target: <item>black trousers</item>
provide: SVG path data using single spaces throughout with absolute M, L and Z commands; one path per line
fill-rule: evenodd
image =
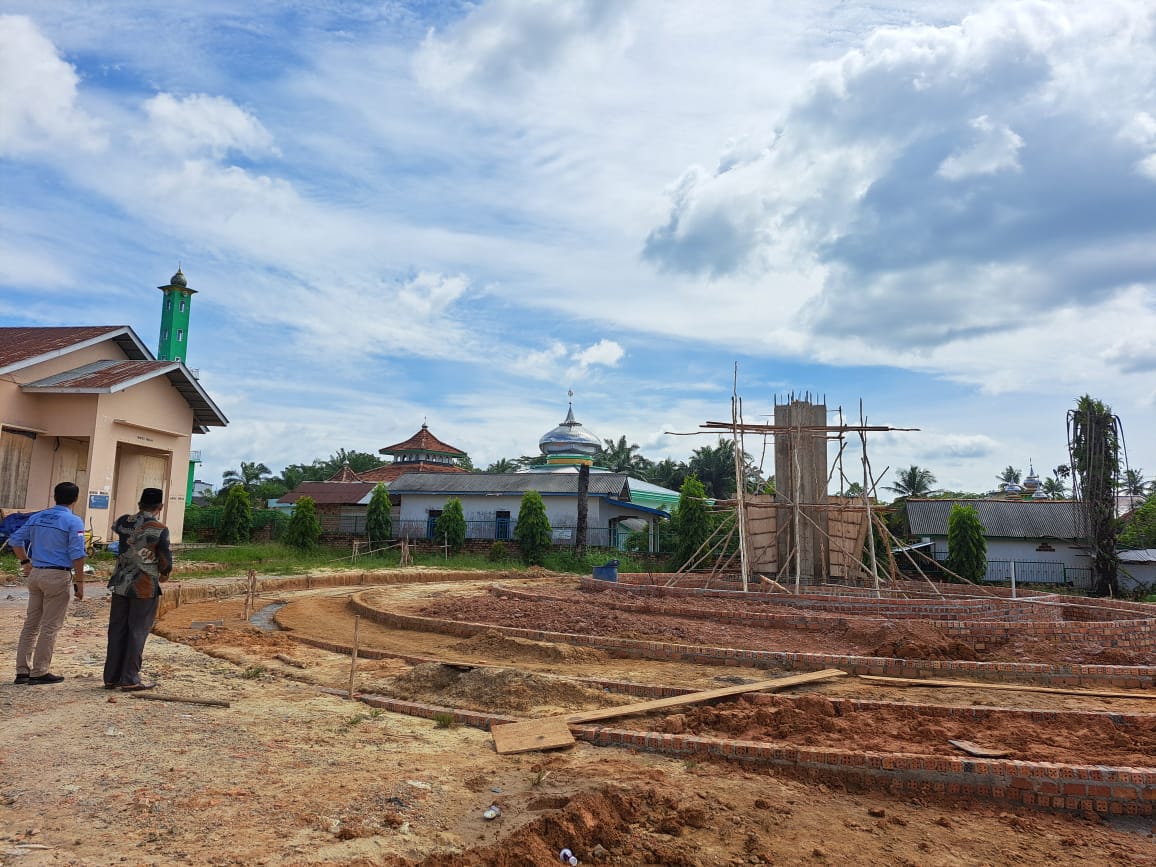
M 160 595 L 147 599 L 129 598 L 112 593 L 106 656 L 103 678 L 105 684 L 128 685 L 139 683 L 143 652 L 147 638 L 155 620 Z

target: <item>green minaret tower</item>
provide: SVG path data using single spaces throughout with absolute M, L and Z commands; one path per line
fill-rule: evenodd
M 171 360 L 185 362 L 187 358 L 188 330 L 191 305 L 191 296 L 197 291 L 188 287 L 186 279 L 179 267 L 168 285 L 158 287 L 164 294 L 160 332 L 157 355 L 159 360 Z

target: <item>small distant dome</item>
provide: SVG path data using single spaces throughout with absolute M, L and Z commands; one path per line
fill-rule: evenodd
M 1050 499 L 1050 495 L 1042 489 L 1036 489 L 1032 495 L 1032 499 L 1041 500 L 1045 500 Z
M 187 281 L 181 269 L 179 267 L 178 270 L 172 277 L 169 284 L 182 287 L 187 287 Z
M 1023 489 L 1020 485 L 1013 483 L 1008 483 L 1002 486 L 1002 488 L 1005 493 L 1022 493 Z

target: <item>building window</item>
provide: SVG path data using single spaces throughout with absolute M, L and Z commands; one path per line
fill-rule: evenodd
M 165 303 L 165 310 L 171 310 L 172 306 L 172 300 L 171 296 L 167 296 Z
M 177 341 L 179 342 L 183 341 L 184 337 L 183 329 L 178 329 L 177 336 Z
M 161 338 L 164 342 L 164 340 L 168 340 L 169 336 L 169 333 L 167 329 L 163 329 L 162 332 L 162 336 Z
M 186 306 L 186 300 L 182 297 L 180 301 L 179 308 L 179 312 L 185 312 Z

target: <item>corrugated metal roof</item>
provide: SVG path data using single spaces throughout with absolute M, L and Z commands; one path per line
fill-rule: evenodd
M 22 385 L 20 390 L 30 393 L 56 393 L 60 394 L 109 393 L 118 392 L 164 374 L 193 410 L 195 429 L 200 432 L 211 426 L 225 426 L 229 422 L 184 364 L 175 361 L 135 360 L 122 361 L 102 360 Z
M 578 473 L 518 473 L 408 473 L 396 479 L 390 487 L 391 494 L 399 495 L 410 494 L 515 494 L 535 490 L 544 495 L 559 494 L 577 496 Z M 591 496 L 607 496 L 629 501 L 629 478 L 625 474 L 609 473 L 591 473 L 588 491 Z
M 334 505 L 351 505 L 367 503 L 377 483 L 361 482 L 342 482 L 322 481 L 320 482 L 303 482 L 292 491 L 282 496 L 278 502 L 292 504 L 304 496 L 310 496 L 317 504 Z
M 920 536 L 946 536 L 949 516 L 956 504 L 974 507 L 987 537 L 1037 539 L 1043 538 L 1076 539 L 1081 536 L 1079 503 L 1072 501 L 962 500 L 910 500 L 906 504 L 907 518 L 912 534 Z
M 1123 563 L 1132 565 L 1141 564 L 1156 563 L 1156 548 L 1150 548 L 1146 549 L 1138 549 L 1122 551 L 1117 552 L 1118 559 Z
M 180 363 L 171 361 L 99 360 L 76 368 L 24 384 L 22 390 L 33 392 L 116 392 L 178 367 Z
M 108 340 L 116 342 L 129 360 L 153 360 L 153 355 L 128 326 L 78 326 L 74 327 L 0 327 L 0 374 L 9 373 L 45 360 L 56 357 Z

